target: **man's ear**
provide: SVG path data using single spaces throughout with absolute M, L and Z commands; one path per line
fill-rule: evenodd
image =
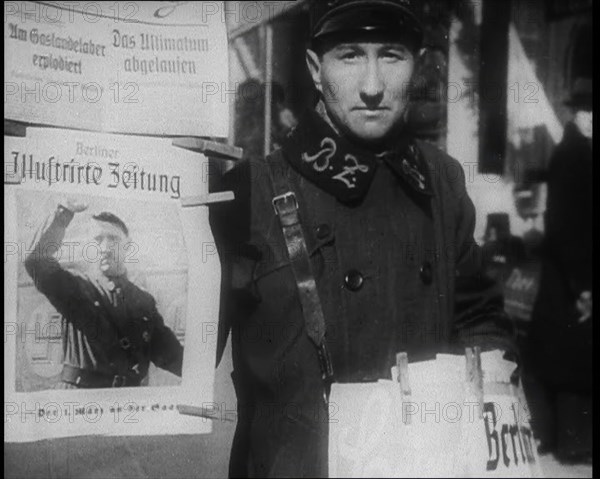
M 310 49 L 306 49 L 306 62 L 314 84 L 317 90 L 322 94 L 321 73 L 321 62 L 317 53 Z

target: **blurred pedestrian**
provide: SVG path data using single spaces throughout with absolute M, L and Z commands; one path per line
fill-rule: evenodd
M 566 103 L 573 110 L 573 119 L 566 125 L 563 138 L 553 153 L 549 164 L 547 205 L 545 217 L 545 238 L 543 251 L 541 283 L 533 314 L 531 337 L 538 377 L 545 387 L 551 412 L 548 418 L 542 419 L 541 409 L 534 421 L 539 427 L 544 449 L 554 452 L 561 459 L 571 462 L 591 460 L 592 434 L 592 239 L 592 78 L 579 78 L 574 83 L 570 98 Z

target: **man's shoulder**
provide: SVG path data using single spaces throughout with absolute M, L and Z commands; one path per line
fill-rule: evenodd
M 261 225 L 268 220 L 272 208 L 270 204 L 272 197 L 272 190 L 269 170 L 265 159 L 245 159 L 238 162 L 222 176 L 214 191 L 231 191 L 235 194 L 233 201 L 212 205 L 210 209 L 210 220 L 213 233 L 218 244 L 237 248 L 241 244 L 245 244 L 251 241 L 254 229 L 261 229 Z
M 435 188 L 437 183 L 455 190 L 460 190 L 464 189 L 464 183 L 465 175 L 464 166 L 456 159 L 432 143 L 422 140 L 417 140 L 416 142 L 429 169 Z
M 251 197 L 264 189 L 269 187 L 270 183 L 270 179 L 269 168 L 267 162 L 263 157 L 259 159 L 243 159 L 238 162 L 229 170 L 223 174 L 216 188 L 217 191 L 233 191 L 235 195 L 235 202 L 247 202 L 251 200 Z
M 426 161 L 438 164 L 447 164 L 460 165 L 457 159 L 456 159 L 441 149 L 437 146 L 430 142 L 425 140 L 418 139 L 415 140 L 418 147 L 423 154 Z

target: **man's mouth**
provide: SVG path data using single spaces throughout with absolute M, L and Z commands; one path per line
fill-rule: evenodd
M 387 113 L 390 109 L 386 107 L 355 107 L 353 110 L 364 117 L 369 118 L 378 118 Z
M 355 112 L 359 114 L 363 118 L 367 120 L 377 120 L 382 118 L 386 115 L 389 110 L 388 108 L 382 107 L 372 108 L 360 107 L 355 109 Z
M 362 106 L 358 106 L 353 108 L 353 110 L 363 111 L 368 112 L 388 111 L 390 108 L 384 106 L 372 107 Z
M 112 258 L 109 256 L 102 256 L 100 259 L 100 266 L 110 266 L 112 262 Z

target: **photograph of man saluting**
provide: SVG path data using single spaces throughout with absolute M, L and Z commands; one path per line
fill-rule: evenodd
M 60 382 L 56 387 L 64 389 L 83 388 L 138 387 L 147 375 L 150 363 L 181 377 L 183 347 L 174 334 L 166 325 L 158 310 L 153 296 L 129 280 L 125 263 L 127 248 L 130 244 L 128 228 L 119 217 L 109 212 L 102 212 L 90 218 L 90 244 L 97 243 L 100 258 L 89 271 L 82 273 L 63 268 L 53 253 L 60 249 L 68 226 L 75 216 L 88 208 L 88 204 L 72 199 L 65 199 L 38 230 L 25 262 L 25 269 L 32 279 L 37 290 L 43 294 L 62 316 L 62 334 L 63 365 Z

